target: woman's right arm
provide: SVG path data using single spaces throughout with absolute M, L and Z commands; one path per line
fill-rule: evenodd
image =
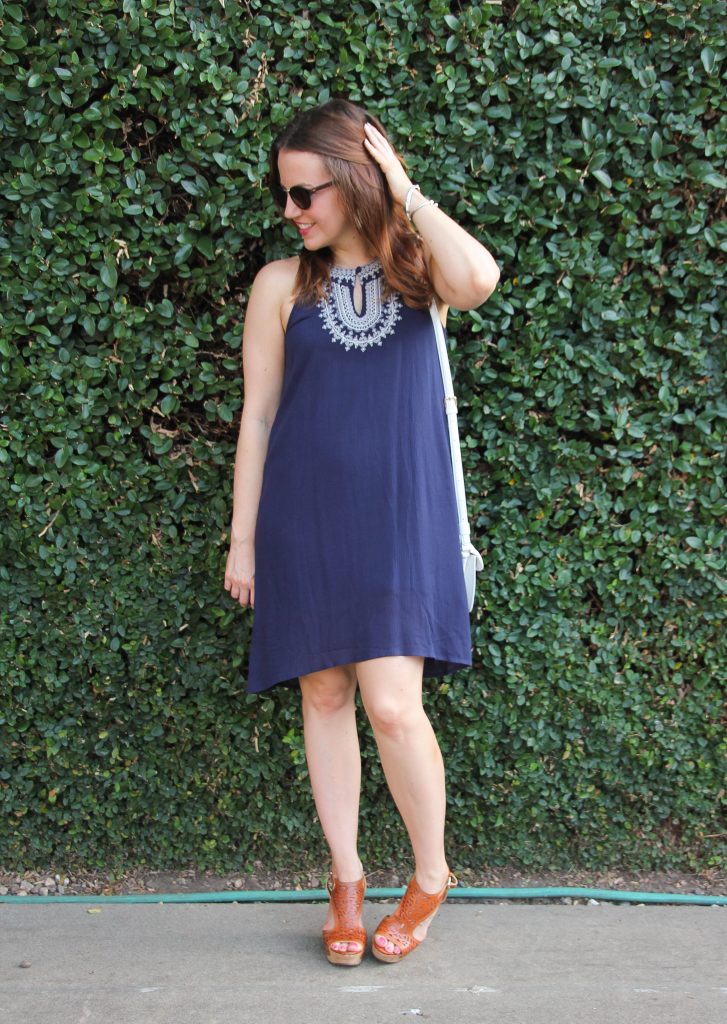
M 234 467 L 233 500 L 230 546 L 223 585 L 242 606 L 254 605 L 254 538 L 264 467 L 270 432 L 277 410 L 282 389 L 284 362 L 284 345 L 283 310 L 291 292 L 292 281 L 290 260 L 269 263 L 255 277 L 247 307 L 243 336 L 243 361 L 244 401 Z

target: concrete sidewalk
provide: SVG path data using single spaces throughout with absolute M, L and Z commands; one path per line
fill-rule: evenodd
M 402 1024 L 406 1019 L 441 1024 L 724 1024 L 727 1019 L 727 908 L 705 907 L 451 903 L 443 905 L 424 944 L 399 965 L 383 965 L 368 955 L 358 968 L 333 967 L 326 962 L 319 936 L 326 910 L 323 904 L 197 904 L 101 905 L 97 909 L 87 904 L 0 906 L 0 1023 L 5 1024 L 283 1024 Z M 366 902 L 363 917 L 369 932 L 392 906 Z

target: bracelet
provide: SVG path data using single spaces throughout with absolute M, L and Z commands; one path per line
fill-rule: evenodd
M 409 219 L 413 226 L 416 228 L 414 224 L 413 218 L 416 212 L 419 212 L 419 210 L 427 206 L 433 206 L 436 208 L 440 205 L 433 200 L 428 200 L 417 207 L 410 215 Z
M 411 221 L 410 207 L 412 198 L 415 191 L 420 191 L 420 186 L 418 185 L 412 184 L 408 190 L 406 196 L 404 206 L 405 213 L 408 219 Z

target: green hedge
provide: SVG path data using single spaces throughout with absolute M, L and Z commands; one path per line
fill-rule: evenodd
M 262 855 L 270 867 L 325 860 L 307 783 L 297 694 L 290 689 L 255 698 L 244 695 L 250 615 L 222 589 L 241 392 L 241 330 L 248 288 L 259 266 L 301 244 L 276 216 L 263 184 L 269 142 L 297 108 L 341 94 L 367 105 L 384 120 L 423 190 L 489 245 L 504 273 L 488 304 L 451 320 L 471 518 L 486 561 L 473 620 L 474 667 L 429 685 L 427 699 L 449 766 L 451 860 L 454 865 L 708 867 L 724 856 L 724 688 L 724 400 L 719 295 L 724 286 L 722 26 L 717 2 L 444 3 L 440 0 L 178 3 L 49 0 L 0 4 L 1 231 L 0 600 L 0 863 L 30 867 L 61 861 L 93 866 L 138 864 L 241 868 Z M 405 857 L 405 838 L 386 790 L 370 734 L 365 731 L 362 847 L 370 868 Z

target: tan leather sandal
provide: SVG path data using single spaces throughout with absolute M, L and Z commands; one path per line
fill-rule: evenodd
M 366 930 L 357 923 L 363 904 L 366 887 L 365 876 L 354 882 L 342 882 L 334 878 L 332 871 L 328 876 L 327 887 L 335 919 L 334 925 L 323 929 L 323 940 L 329 962 L 336 965 L 355 966 L 360 964 L 364 954 L 367 938 Z M 341 952 L 331 948 L 333 943 L 360 943 L 361 949 L 353 952 Z
M 432 894 L 424 892 L 413 876 L 395 913 L 384 918 L 377 927 L 373 937 L 372 952 L 377 959 L 387 963 L 396 963 L 413 951 L 421 942 L 414 937 L 414 932 L 417 927 L 431 921 L 439 907 L 447 897 L 449 889 L 459 884 L 457 878 L 450 872 L 446 883 L 440 892 Z M 388 953 L 377 944 L 377 938 L 382 938 L 400 948 L 400 953 Z

